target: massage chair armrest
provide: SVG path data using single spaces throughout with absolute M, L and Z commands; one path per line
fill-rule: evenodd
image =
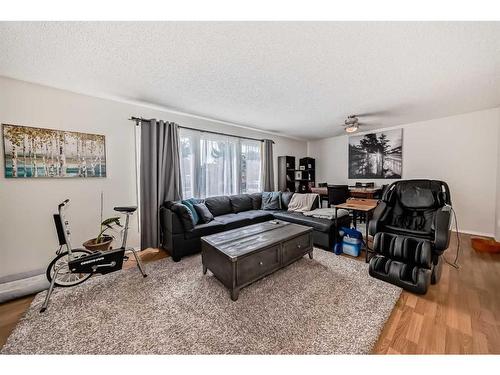
M 445 206 L 437 211 L 434 220 L 434 228 L 435 234 L 434 247 L 437 251 L 441 253 L 448 248 L 450 240 L 450 231 L 451 211 L 449 206 Z
M 385 202 L 381 201 L 375 209 L 372 217 L 369 223 L 369 227 L 368 230 L 370 235 L 373 236 L 382 230 L 383 220 L 384 217 L 387 210 L 387 205 Z

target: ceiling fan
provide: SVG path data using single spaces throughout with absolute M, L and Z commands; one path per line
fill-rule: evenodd
M 376 119 L 380 119 L 381 117 L 385 117 L 391 114 L 394 111 L 384 110 L 378 110 L 380 111 L 365 112 L 361 114 L 349 115 L 341 126 L 344 127 L 345 133 L 352 133 L 357 132 L 360 126 L 371 126 L 373 129 L 373 126 L 377 126 L 381 125 L 377 123 L 369 123 L 359 121 L 359 117 L 363 117 L 363 118 L 367 117 L 371 119 L 375 118 Z
M 344 125 L 340 125 L 344 127 L 345 132 L 349 133 L 353 133 L 357 131 L 358 130 L 360 125 L 358 117 L 355 115 L 349 115 L 344 122 Z
M 376 112 L 368 113 L 353 115 L 349 115 L 341 126 L 344 127 L 345 132 L 349 133 L 353 133 L 357 131 L 361 125 L 362 126 L 374 125 L 376 124 L 368 124 L 364 122 L 361 123 L 359 120 L 359 117 L 367 117 L 379 116 L 383 114 L 383 112 L 379 111 L 381 112 Z

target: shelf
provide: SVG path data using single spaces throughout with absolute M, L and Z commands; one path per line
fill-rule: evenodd
M 295 157 L 289 156 L 278 156 L 278 172 L 279 174 L 278 179 L 280 189 L 282 189 L 300 192 L 305 192 L 311 186 L 315 186 L 315 177 L 316 173 L 315 168 L 315 159 L 309 157 L 298 159 L 302 162 L 297 164 Z M 302 177 L 297 180 L 295 177 Z

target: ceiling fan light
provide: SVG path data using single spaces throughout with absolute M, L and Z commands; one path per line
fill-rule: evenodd
M 353 124 L 345 127 L 345 131 L 348 133 L 353 133 L 357 131 L 358 129 L 358 124 L 356 123 Z

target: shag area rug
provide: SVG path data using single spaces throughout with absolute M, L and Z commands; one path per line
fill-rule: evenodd
M 176 264 L 169 258 L 145 265 L 149 276 L 143 279 L 136 268 L 92 278 L 82 285 L 71 288 L 56 288 L 47 311 L 40 315 L 39 310 L 46 292 L 39 293 L 1 351 L 2 354 L 292 354 L 340 354 L 369 353 L 374 345 L 400 294 L 402 289 L 369 277 L 367 263 L 315 249 L 313 261 L 306 256 L 289 266 L 241 290 L 238 301 L 234 302 L 230 299 L 228 290 L 209 272 L 203 276 L 200 254 L 186 258 Z

